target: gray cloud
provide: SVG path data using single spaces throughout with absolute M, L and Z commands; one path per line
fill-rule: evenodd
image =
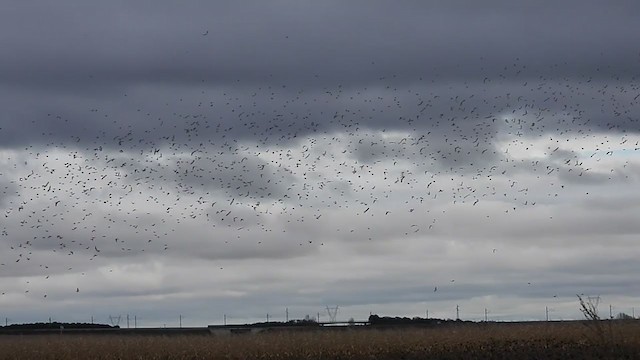
M 70 1 L 61 7 L 44 3 L 15 6 L 5 12 L 2 21 L 6 34 L 17 34 L 3 38 L 3 48 L 10 50 L 3 62 L 4 78 L 23 84 L 86 84 L 89 77 L 108 82 L 170 82 L 177 81 L 198 82 L 204 79 L 229 83 L 237 81 L 268 81 L 272 78 L 306 82 L 318 74 L 332 82 L 370 81 L 372 75 L 410 77 L 438 72 L 440 76 L 469 77 L 485 66 L 494 75 L 500 74 L 506 64 L 497 64 L 497 60 L 506 58 L 516 63 L 518 57 L 527 68 L 543 63 L 547 69 L 540 75 L 583 74 L 587 73 L 622 76 L 635 73 L 636 51 L 620 44 L 638 43 L 631 2 L 603 11 L 597 2 L 552 4 L 521 7 L 502 2 L 478 6 L 467 3 L 440 5 L 417 3 L 351 3 L 296 4 L 283 2 L 268 5 L 258 2 L 249 5 L 212 3 L 184 4 L 154 3 L 154 10 L 149 11 L 149 4 L 115 2 L 99 5 L 89 5 Z M 534 68 L 529 76 L 538 76 Z

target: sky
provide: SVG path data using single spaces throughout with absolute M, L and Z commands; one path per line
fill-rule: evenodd
M 640 246 L 640 45 L 639 3 L 632 1 L 607 2 L 417 1 L 57 1 L 3 2 L 0 18 L 0 232 L 0 317 L 11 323 L 49 321 L 110 323 L 115 318 L 135 317 L 137 326 L 178 326 L 180 317 L 184 326 L 263 321 L 311 317 L 329 321 L 327 307 L 338 307 L 337 320 L 365 320 L 369 315 L 453 318 L 484 320 L 507 320 L 580 319 L 578 295 L 599 297 L 602 316 L 640 309 Z

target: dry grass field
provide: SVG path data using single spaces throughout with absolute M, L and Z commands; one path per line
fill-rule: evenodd
M 178 360 L 221 359 L 579 359 L 640 359 L 640 321 L 604 321 L 596 326 L 591 322 L 511 324 L 465 324 L 449 326 L 437 329 L 390 329 L 386 330 L 364 329 L 336 331 L 283 332 L 222 336 L 153 336 L 91 335 L 8 335 L 0 337 L 0 359 L 42 360 L 49 359 L 123 359 L 174 359 Z

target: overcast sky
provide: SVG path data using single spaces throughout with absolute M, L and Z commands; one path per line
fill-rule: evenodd
M 365 319 L 371 314 L 455 318 L 458 304 L 461 318 L 495 320 L 544 319 L 546 306 L 552 319 L 580 318 L 576 294 L 601 297 L 603 315 L 634 311 L 640 296 L 640 216 L 640 6 L 635 1 L 491 2 L 357 1 L 108 1 L 3 1 L 0 16 L 0 185 L 0 316 L 13 323 L 49 320 L 109 323 L 109 316 L 136 316 L 139 326 L 177 326 L 180 314 L 185 326 L 244 322 L 279 320 L 316 316 L 328 321 L 327 307 L 339 306 L 338 320 Z

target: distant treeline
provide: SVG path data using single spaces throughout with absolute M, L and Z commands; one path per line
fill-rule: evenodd
M 0 331 L 21 330 L 43 330 L 76 329 L 119 329 L 119 326 L 113 326 L 105 324 L 79 323 L 44 322 L 39 323 L 13 324 L 6 326 L 0 326 Z M 424 318 L 416 317 L 412 318 L 406 317 L 381 317 L 377 315 L 371 315 L 368 319 L 368 325 L 374 326 L 379 325 L 434 325 L 468 322 L 460 320 Z M 304 319 L 300 320 L 291 320 L 287 322 L 277 321 L 263 322 L 248 324 L 244 326 L 257 327 L 267 327 L 271 328 L 278 327 L 321 327 L 320 323 L 313 319 Z
M 60 328 L 69 329 L 94 329 L 115 328 L 119 328 L 119 326 L 114 326 L 103 324 L 81 323 L 71 323 L 49 322 L 46 323 L 42 322 L 40 323 L 13 324 L 6 326 L 0 326 L 0 330 L 31 330 L 62 329 Z
M 456 323 L 467 322 L 460 320 L 453 320 L 449 319 L 445 320 L 441 319 L 427 318 L 413 317 L 415 318 L 401 317 L 381 317 L 377 315 L 370 315 L 369 320 L 368 318 L 369 325 L 432 325 L 436 325 L 452 323 Z
M 250 324 L 253 327 L 286 327 L 293 326 L 300 327 L 298 326 L 315 327 L 320 326 L 319 323 L 312 319 L 303 319 L 301 320 L 291 320 L 287 322 L 276 322 L 272 321 L 270 322 L 262 322 Z
M 470 322 L 460 320 L 425 318 L 415 317 L 411 318 L 407 317 L 381 317 L 377 315 L 371 315 L 368 319 L 368 325 L 427 325 L 425 326 L 434 325 L 451 324 L 455 323 Z M 313 319 L 306 319 L 302 320 L 291 320 L 287 322 L 274 321 L 272 322 L 261 322 L 249 324 L 246 326 L 257 327 L 318 327 L 322 325 Z M 352 320 L 345 323 L 353 322 Z

